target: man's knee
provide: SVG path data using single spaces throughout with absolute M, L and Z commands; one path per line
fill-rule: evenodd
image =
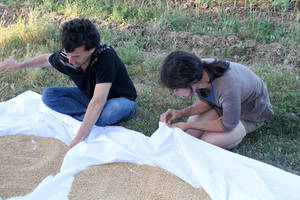
M 102 113 L 101 112 L 101 117 L 106 118 L 104 119 L 109 119 L 119 115 L 122 111 L 122 107 L 119 103 L 115 101 L 110 101 L 108 105 L 104 107 Z
M 136 102 L 131 101 L 127 100 L 125 102 L 113 100 L 113 101 L 108 102 L 106 106 L 104 108 L 101 114 L 99 119 L 96 124 L 97 125 L 102 126 L 114 124 L 119 122 L 127 120 L 134 116 L 134 115 L 136 112 Z
M 42 94 L 42 101 L 47 105 L 51 105 L 51 102 L 53 102 L 53 97 L 57 95 L 54 94 L 56 93 L 54 88 L 52 87 L 44 89 L 43 93 Z

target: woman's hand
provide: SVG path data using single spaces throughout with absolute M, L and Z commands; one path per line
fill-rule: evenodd
M 164 122 L 165 123 L 169 126 L 171 123 L 173 121 L 177 119 L 179 119 L 183 117 L 183 114 L 181 110 L 168 109 L 166 112 L 160 115 L 160 121 Z

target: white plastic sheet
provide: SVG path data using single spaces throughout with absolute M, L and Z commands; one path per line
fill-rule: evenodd
M 88 167 L 93 165 L 116 162 L 130 162 L 158 166 L 170 172 L 197 188 L 202 186 L 213 200 L 248 200 L 261 199 L 265 200 L 284 199 L 295 200 L 300 198 L 300 177 L 269 165 L 222 149 L 204 142 L 193 137 L 176 128 L 171 128 L 160 122 L 159 127 L 149 138 L 141 133 L 118 126 L 98 127 L 94 126 L 88 138 L 71 149 L 66 155 L 59 173 L 55 176 L 47 176 L 33 192 L 22 197 L 16 197 L 11 199 L 33 200 L 38 199 L 60 200 L 67 199 L 75 174 Z M 80 125 L 80 122 L 70 117 L 51 110 L 42 103 L 40 94 L 28 91 L 8 101 L 0 103 L 0 135 L 28 134 L 37 136 L 57 138 L 69 145 L 75 136 Z

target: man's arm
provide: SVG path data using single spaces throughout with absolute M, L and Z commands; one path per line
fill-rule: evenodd
M 70 145 L 70 149 L 71 148 L 86 138 L 89 134 L 92 128 L 98 119 L 103 109 L 105 103 L 107 99 L 108 94 L 112 84 L 110 83 L 99 83 L 101 84 L 96 84 L 93 96 L 88 106 L 82 123 L 78 131 L 76 136 L 73 140 Z
M 48 60 L 51 54 L 43 54 L 41 55 L 36 57 L 32 59 L 27 60 L 22 62 L 18 62 L 12 57 L 10 57 L 6 59 L 0 64 L 0 68 L 4 68 L 9 72 L 16 72 L 21 70 L 25 68 L 34 68 L 39 67 L 39 68 L 51 66 Z

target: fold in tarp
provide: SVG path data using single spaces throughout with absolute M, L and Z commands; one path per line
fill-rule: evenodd
M 160 122 L 159 127 L 149 138 L 141 133 L 118 126 L 94 127 L 87 139 L 68 151 L 65 157 L 59 173 L 54 176 L 49 176 L 44 179 L 33 192 L 22 197 L 15 197 L 10 199 L 32 200 L 37 199 L 67 199 L 75 174 L 93 165 L 117 162 L 130 162 L 140 164 L 146 164 L 160 167 L 177 176 L 196 188 L 203 187 L 213 200 L 249 200 L 260 199 L 267 200 L 282 199 L 295 200 L 300 198 L 300 177 L 296 175 L 256 160 L 227 151 L 197 139 L 176 128 L 171 128 Z M 40 94 L 28 91 L 12 99 L 0 104 L 0 136 L 22 134 L 56 138 L 69 145 L 76 134 L 81 122 L 70 117 L 51 110 L 42 103 Z

